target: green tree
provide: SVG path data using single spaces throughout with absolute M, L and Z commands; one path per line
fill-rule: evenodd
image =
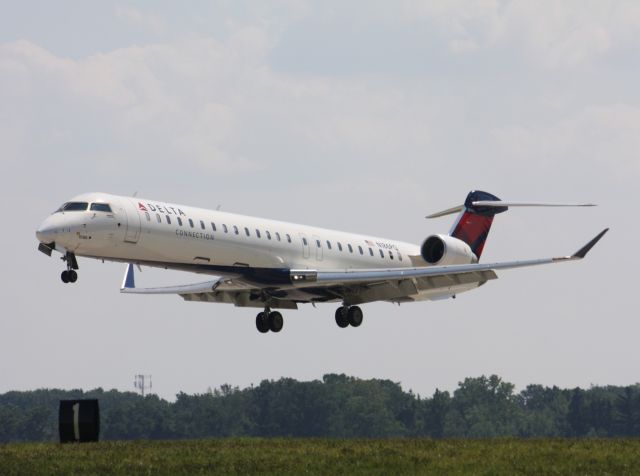
M 619 435 L 628 437 L 635 436 L 640 436 L 640 385 L 626 386 L 620 391 L 616 399 L 614 407 L 614 427 Z
M 451 408 L 445 420 L 445 436 L 490 437 L 515 435 L 517 431 L 519 410 L 513 384 L 504 382 L 496 374 L 489 377 L 467 378 L 455 390 L 451 404 Z
M 442 392 L 436 389 L 431 399 L 428 399 L 423 402 L 422 421 L 422 435 L 429 436 L 435 438 L 442 438 L 445 433 L 445 426 L 446 418 L 451 406 L 451 398 L 449 392 L 446 391 Z
M 569 405 L 567 417 L 571 432 L 570 436 L 576 436 L 578 437 L 586 435 L 589 429 L 589 424 L 587 416 L 587 409 L 585 401 L 585 391 L 579 388 L 575 388 L 572 393 Z

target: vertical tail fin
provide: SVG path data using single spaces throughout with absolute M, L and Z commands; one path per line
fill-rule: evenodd
M 456 221 L 450 231 L 449 235 L 468 244 L 474 254 L 479 260 L 481 255 L 493 221 L 494 216 L 507 210 L 507 206 L 482 206 L 474 205 L 474 202 L 500 201 L 499 198 L 489 193 L 481 191 L 472 191 L 468 195 Z
M 503 201 L 489 193 L 481 191 L 472 191 L 467 196 L 464 205 L 451 208 L 429 215 L 425 218 L 437 218 L 455 213 L 459 213 L 458 217 L 450 231 L 449 235 L 467 243 L 478 259 L 481 255 L 495 215 L 507 211 L 509 207 L 594 207 L 594 203 L 552 203 Z

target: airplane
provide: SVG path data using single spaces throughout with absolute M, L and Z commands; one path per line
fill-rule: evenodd
M 595 206 L 590 204 L 506 202 L 487 192 L 471 191 L 461 205 L 426 216 L 432 218 L 458 214 L 448 234 L 432 234 L 418 245 L 388 239 L 271 220 L 139 198 L 100 193 L 87 193 L 72 198 L 44 220 L 36 232 L 39 250 L 50 257 L 55 249 L 67 265 L 60 278 L 65 283 L 76 283 L 79 257 L 127 263 L 127 267 L 121 288 L 123 294 L 177 294 L 187 301 L 225 303 L 262 309 L 256 316 L 256 328 L 260 333 L 279 332 L 283 327 L 283 316 L 277 309 L 297 309 L 299 304 L 332 302 L 341 303 L 335 312 L 335 321 L 340 328 L 360 326 L 363 320 L 362 304 L 383 301 L 399 304 L 418 301 L 448 299 L 481 286 L 497 277 L 497 270 L 581 260 L 609 229 L 604 229 L 574 254 L 559 257 L 481 264 L 480 259 L 495 215 L 505 212 L 511 207 L 544 206 Z M 134 265 L 186 271 L 215 276 L 211 280 L 194 284 L 148 288 L 135 287 Z

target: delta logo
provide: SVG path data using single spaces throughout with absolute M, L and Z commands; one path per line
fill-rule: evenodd
M 140 211 L 149 212 L 149 211 L 162 213 L 170 215 L 174 215 L 187 216 L 180 208 L 175 208 L 171 206 L 155 204 L 147 203 L 146 205 L 138 201 L 138 207 Z

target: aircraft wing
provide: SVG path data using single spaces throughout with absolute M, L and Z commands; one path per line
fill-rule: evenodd
M 454 287 L 460 285 L 475 283 L 482 284 L 488 280 L 497 278 L 495 271 L 578 260 L 582 259 L 604 235 L 609 229 L 605 229 L 572 255 L 539 259 L 492 263 L 404 268 L 366 269 L 351 269 L 335 271 L 311 270 L 291 270 L 291 279 L 295 286 L 320 294 L 326 289 L 337 297 L 346 298 L 352 303 L 363 303 L 377 300 L 402 301 L 403 297 L 420 290 Z
M 609 229 L 605 229 L 575 253 L 567 256 L 506 262 L 440 266 L 429 266 L 406 268 L 360 269 L 331 270 L 295 269 L 290 270 L 291 286 L 259 286 L 236 279 L 218 277 L 214 280 L 194 284 L 151 288 L 135 288 L 132 263 L 128 265 L 121 289 L 122 293 L 143 294 L 177 294 L 189 301 L 198 301 L 228 303 L 243 307 L 263 307 L 267 298 L 272 308 L 297 309 L 297 302 L 319 302 L 348 300 L 352 305 L 381 300 L 401 302 L 419 290 L 440 289 L 475 283 L 482 284 L 497 277 L 495 270 L 510 269 L 579 260 L 584 258 Z
M 120 289 L 121 293 L 138 294 L 179 294 L 188 293 L 209 292 L 218 287 L 222 279 L 221 277 L 214 280 L 193 284 L 146 288 L 135 288 L 134 265 L 129 263 L 126 270 L 122 285 Z
M 224 277 L 216 277 L 216 279 L 192 284 L 178 285 L 157 287 L 139 288 L 135 286 L 134 265 L 129 263 L 126 269 L 120 292 L 128 294 L 177 294 L 187 301 L 216 302 L 233 304 L 240 307 L 265 307 L 263 298 L 267 295 L 266 291 L 239 279 Z M 296 309 L 297 305 L 293 301 L 269 295 L 272 303 L 272 308 L 289 309 Z M 270 293 L 277 292 L 271 288 Z

